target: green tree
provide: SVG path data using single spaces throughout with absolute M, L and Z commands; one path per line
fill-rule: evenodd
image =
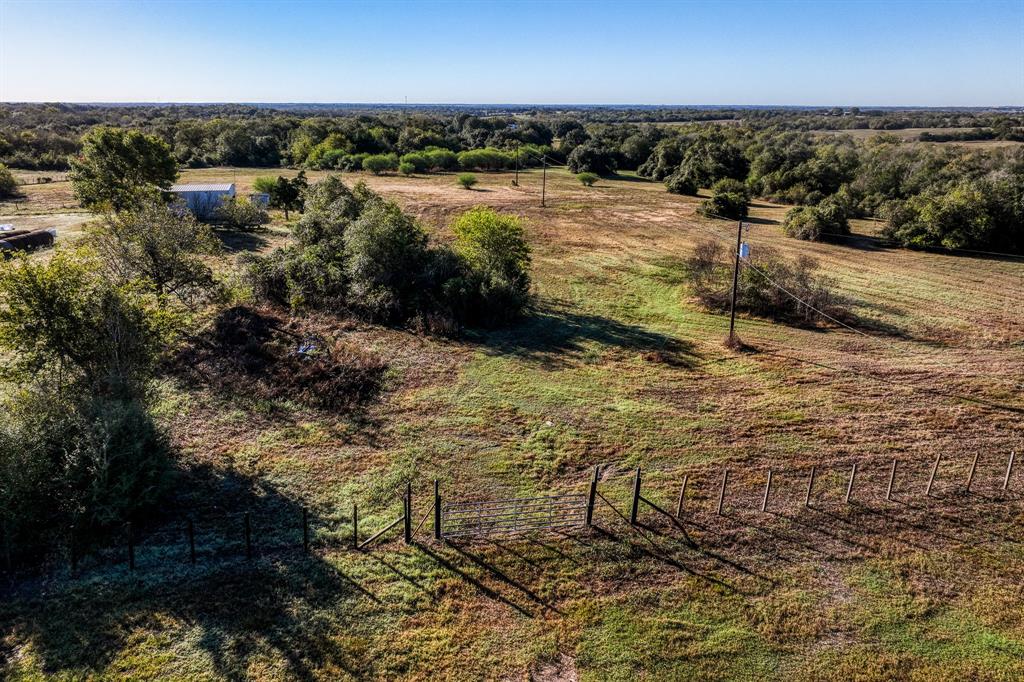
M 16 195 L 17 191 L 17 182 L 10 170 L 4 165 L 0 163 L 0 199 L 5 199 Z
M 460 215 L 453 223 L 452 229 L 456 237 L 455 250 L 469 268 L 472 285 L 478 299 L 476 306 L 477 316 L 491 322 L 504 321 L 518 316 L 528 304 L 531 281 L 529 271 L 530 251 L 521 219 L 511 215 L 501 214 L 488 207 L 476 207 Z
M 169 188 L 178 176 L 177 167 L 169 145 L 157 137 L 134 130 L 127 130 L 105 126 L 93 129 L 83 137 L 81 154 L 71 160 L 70 178 L 75 195 L 84 206 L 94 209 L 108 206 L 116 210 L 123 210 L 137 201 L 140 192 Z
M 290 210 L 301 210 L 303 205 L 303 195 L 308 186 L 304 171 L 300 171 L 294 179 L 288 179 L 282 176 L 278 176 L 277 180 L 270 189 L 270 206 L 285 211 L 285 220 L 289 219 Z
M 211 270 L 201 256 L 218 252 L 219 244 L 209 227 L 199 222 L 188 212 L 152 199 L 140 204 L 131 210 L 107 214 L 101 225 L 90 232 L 90 242 L 95 247 L 108 271 L 116 280 L 125 283 L 140 280 L 148 284 L 160 295 L 172 294 L 184 301 L 190 301 L 210 289 L 215 284 Z
M 457 183 L 465 189 L 470 189 L 478 183 L 477 177 L 470 173 L 462 173 L 457 176 Z

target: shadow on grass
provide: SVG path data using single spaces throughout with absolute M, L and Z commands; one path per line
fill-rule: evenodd
M 673 366 L 691 367 L 697 358 L 691 343 L 639 326 L 601 316 L 578 312 L 565 303 L 557 301 L 544 301 L 536 307 L 529 316 L 513 327 L 480 334 L 478 339 L 489 353 L 500 355 L 511 355 L 552 367 L 565 366 L 577 361 L 596 344 L 604 347 L 634 350 L 645 354 L 645 359 Z
M 270 242 L 263 236 L 257 232 L 222 229 L 217 229 L 214 233 L 220 240 L 226 252 L 233 254 L 244 252 L 257 251 L 267 246 Z
M 162 666 L 192 666 L 192 674 L 211 674 L 222 679 L 245 679 L 255 664 L 269 671 L 269 676 L 307 679 L 334 669 L 360 679 L 374 675 L 364 651 L 336 634 L 365 628 L 379 610 L 382 599 L 316 552 L 303 553 L 303 505 L 298 499 L 270 485 L 230 472 L 196 469 L 178 471 L 180 488 L 189 492 L 168 498 L 162 516 L 137 525 L 134 572 L 128 570 L 124 546 L 93 551 L 79 563 L 78 577 L 68 578 L 66 572 L 51 581 L 18 584 L 0 598 L 0 673 L 17 673 L 14 648 L 30 647 L 39 673 L 49 676 L 106 676 L 119 667 L 134 672 L 152 656 L 160 656 Z M 246 559 L 242 511 L 251 511 L 252 559 Z M 185 520 L 191 517 L 195 522 L 196 564 L 191 566 Z M 333 527 L 340 523 L 308 510 L 311 530 Z

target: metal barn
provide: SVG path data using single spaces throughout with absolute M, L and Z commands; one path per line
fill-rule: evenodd
M 236 194 L 235 184 L 231 183 L 226 184 L 206 183 L 186 183 L 173 185 L 169 191 L 181 199 L 189 210 L 199 219 L 209 218 L 225 198 L 234 198 Z

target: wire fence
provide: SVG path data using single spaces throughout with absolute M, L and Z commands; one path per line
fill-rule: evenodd
M 939 455 L 927 462 L 914 458 L 877 459 L 781 468 L 740 466 L 694 469 L 677 480 L 657 471 L 649 472 L 608 464 L 596 466 L 586 492 L 483 500 L 442 500 L 439 482 L 434 480 L 432 503 L 415 510 L 412 483 L 407 484 L 396 505 L 374 515 L 372 528 L 361 527 L 358 507 L 354 504 L 350 514 L 334 508 L 316 512 L 298 504 L 252 511 L 201 513 L 139 526 L 129 523 L 104 536 L 104 543 L 87 545 L 69 528 L 65 542 L 15 543 L 5 533 L 0 540 L 0 570 L 11 585 L 22 579 L 62 574 L 75 578 L 116 568 L 138 571 L 231 561 L 289 557 L 319 550 L 365 550 L 388 539 L 472 542 L 496 537 L 548 532 L 578 534 L 599 523 L 595 513 L 598 503 L 614 512 L 614 518 L 636 527 L 648 511 L 679 525 L 699 516 L 722 516 L 740 512 L 767 514 L 840 505 L 863 505 L 928 498 L 960 506 L 973 496 L 999 505 L 1021 500 L 1015 492 L 1019 476 L 1016 450 L 1003 459 Z

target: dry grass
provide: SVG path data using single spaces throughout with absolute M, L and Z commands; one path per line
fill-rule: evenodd
M 999 492 L 1006 453 L 1019 445 L 1024 404 L 1024 261 L 971 258 L 788 240 L 777 225 L 786 207 L 758 203 L 747 241 L 792 255 L 810 252 L 851 299 L 870 339 L 846 330 L 804 331 L 749 318 L 738 321 L 745 353 L 723 348 L 728 320 L 699 310 L 682 286 L 681 268 L 691 246 L 714 233 L 731 242 L 735 225 L 696 216 L 697 199 L 668 195 L 660 185 L 625 176 L 586 189 L 562 169 L 549 172 L 548 208 L 539 207 L 539 171 L 525 172 L 517 189 L 508 174 L 478 174 L 478 190 L 463 191 L 452 176 L 363 178 L 426 222 L 440 240 L 455 213 L 479 203 L 525 216 L 533 249 L 538 310 L 519 326 L 450 342 L 361 324 L 342 332 L 342 340 L 387 359 L 390 370 L 385 396 L 361 415 L 313 413 L 283 402 L 253 407 L 168 382 L 160 409 L 188 466 L 213 468 L 220 482 L 177 503 L 221 507 L 224 490 L 257 490 L 261 508 L 277 509 L 292 539 L 299 503 L 312 507 L 322 548 L 309 559 L 270 553 L 249 567 L 223 560 L 193 570 L 176 559 L 166 566 L 155 547 L 136 578 L 110 567 L 21 596 L 0 609 L 6 671 L 13 675 L 360 679 L 1019 679 L 1024 673 L 1024 627 L 1020 599 L 1024 473 L 1017 471 L 1009 496 Z M 595 532 L 447 546 L 390 544 L 369 554 L 340 550 L 352 500 L 361 504 L 365 534 L 381 527 L 398 510 L 393 491 L 412 478 L 418 518 L 435 477 L 449 499 L 584 489 L 593 465 L 605 464 L 601 492 L 621 511 L 627 508 L 632 467 L 645 467 L 645 496 L 672 509 L 683 474 L 692 476 L 683 528 L 646 508 L 636 531 L 602 502 Z M 186 173 L 186 179 L 234 179 L 242 193 L 262 171 L 211 169 Z M 723 466 L 733 470 L 725 516 L 715 514 L 717 488 Z M 861 462 L 855 506 L 841 503 L 849 466 Z M 973 497 L 959 491 L 974 453 L 982 459 Z M 892 457 L 901 458 L 894 502 L 883 498 Z M 777 471 L 768 514 L 759 513 L 767 467 Z M 933 498 L 922 495 L 932 460 L 944 456 Z M 813 509 L 803 508 L 807 471 L 818 466 Z M 238 248 L 269 249 L 284 234 L 279 221 L 268 239 Z

